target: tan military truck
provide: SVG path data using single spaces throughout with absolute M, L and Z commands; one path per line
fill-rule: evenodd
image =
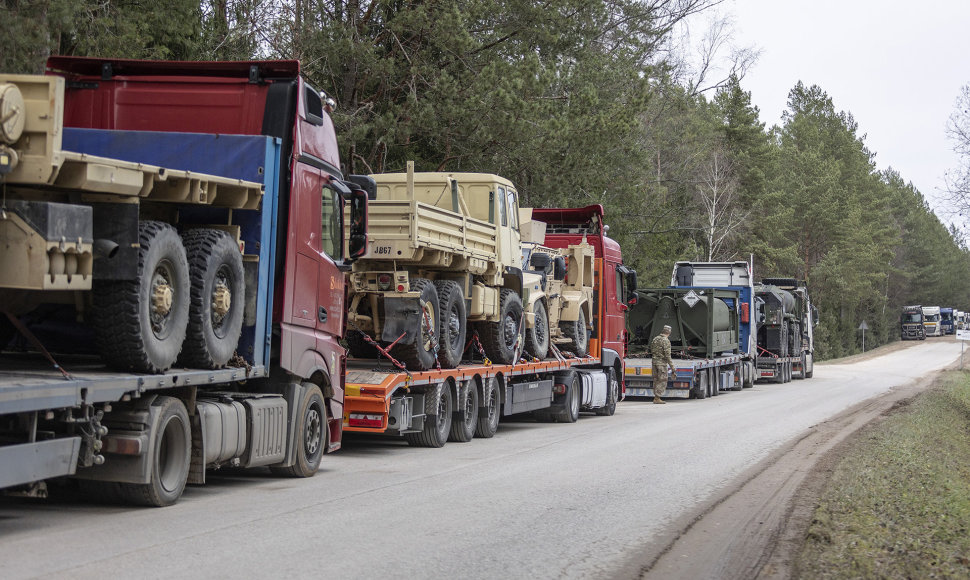
M 571 245 L 564 249 L 544 247 L 544 223 L 531 220 L 531 208 L 522 208 L 520 212 L 520 219 L 523 224 L 522 256 L 526 321 L 525 328 L 525 353 L 540 359 L 547 357 L 551 343 L 561 350 L 584 356 L 588 353 L 588 332 L 592 325 L 594 247 L 586 243 Z
M 131 136 L 132 132 L 97 132 L 93 129 L 66 126 L 69 118 L 82 115 L 65 100 L 65 91 L 82 92 L 58 76 L 4 75 L 0 76 L 0 182 L 5 202 L 0 217 L 0 349 L 15 335 L 14 319 L 43 305 L 58 304 L 76 308 L 77 318 L 90 324 L 101 356 L 114 367 L 141 372 L 162 372 L 174 364 L 181 351 L 186 365 L 210 369 L 224 366 L 236 349 L 242 327 L 245 283 L 240 226 L 213 218 L 190 226 L 178 217 L 204 206 L 226 212 L 256 210 L 261 204 L 263 184 L 246 180 L 151 164 L 144 159 L 177 158 L 183 144 L 171 138 L 167 146 L 156 140 L 143 147 L 148 156 L 134 160 L 91 153 Z M 143 151 L 125 144 L 120 154 L 135 156 Z
M 471 173 L 415 172 L 410 162 L 406 173 L 371 175 L 376 182 L 376 197 L 368 205 L 368 250 L 349 273 L 350 300 L 347 341 L 353 357 L 372 358 L 377 354 L 363 334 L 387 347 L 412 370 L 426 370 L 434 367 L 455 368 L 461 361 L 468 339 L 468 323 L 478 330 L 486 355 L 499 364 L 511 364 L 522 352 L 523 314 L 519 216 L 517 194 L 512 182 L 496 175 Z

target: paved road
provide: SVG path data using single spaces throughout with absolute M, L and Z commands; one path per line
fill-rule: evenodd
M 177 505 L 159 510 L 87 504 L 79 500 L 41 501 L 0 498 L 0 560 L 3 578 L 69 575 L 73 578 L 128 577 L 314 577 L 587 578 L 628 574 L 633 564 L 679 529 L 703 506 L 727 492 L 745 471 L 814 425 L 863 400 L 947 366 L 959 358 L 960 343 L 939 338 L 882 357 L 852 364 L 817 365 L 814 379 L 762 386 L 701 401 L 673 401 L 661 407 L 644 401 L 622 402 L 614 417 L 584 416 L 574 425 L 503 422 L 495 439 L 448 445 L 442 449 L 412 449 L 395 440 L 353 439 L 336 455 L 326 457 L 323 470 L 310 480 L 281 480 L 262 473 L 212 477 L 205 487 L 190 487 Z

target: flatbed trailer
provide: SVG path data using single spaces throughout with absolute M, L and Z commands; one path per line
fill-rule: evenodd
M 700 359 L 673 359 L 675 372 L 669 378 L 664 398 L 692 398 L 701 399 L 711 396 L 717 396 L 721 391 L 742 389 L 742 378 L 740 367 L 743 357 L 740 353 L 710 358 Z M 652 358 L 627 358 L 625 373 L 626 393 L 628 397 L 653 397 Z
M 602 415 L 614 413 L 618 391 L 618 378 L 612 366 L 604 368 L 599 357 L 577 357 L 504 365 L 462 363 L 458 368 L 409 373 L 377 367 L 377 361 L 352 359 L 347 364 L 344 431 L 376 434 L 403 435 L 410 445 L 441 448 L 446 441 L 465 442 L 474 437 L 491 438 L 494 434 L 502 417 L 531 412 L 541 421 L 575 422 L 581 410 L 590 410 Z

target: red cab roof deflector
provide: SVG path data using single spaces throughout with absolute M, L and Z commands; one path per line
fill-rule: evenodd
M 594 216 L 598 216 L 601 224 L 604 214 L 604 210 L 603 206 L 599 204 L 578 208 L 533 208 L 533 218 L 539 221 L 550 224 L 579 224 L 588 222 Z
M 300 67 L 299 62 L 295 60 L 263 61 L 158 61 L 54 56 L 48 58 L 46 69 L 49 74 L 86 77 L 101 77 L 104 64 L 110 64 L 112 76 L 145 75 L 199 76 L 213 77 L 248 78 L 251 67 L 257 66 L 261 78 L 293 78 L 299 75 Z

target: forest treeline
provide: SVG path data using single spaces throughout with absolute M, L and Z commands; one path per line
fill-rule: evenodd
M 412 159 L 420 170 L 482 171 L 502 174 L 518 184 L 525 206 L 573 206 L 602 203 L 606 208 L 611 235 L 621 242 L 626 262 L 638 270 L 642 286 L 667 285 L 674 260 L 746 260 L 753 255 L 756 276 L 793 276 L 807 280 L 819 310 L 818 358 L 840 357 L 860 350 L 859 324 L 865 319 L 869 347 L 897 338 L 899 307 L 914 303 L 948 305 L 970 311 L 970 253 L 959 233 L 943 224 L 914 185 L 891 168 L 878 168 L 851 113 L 839 110 L 821 86 L 799 83 L 791 89 L 781 124 L 767 128 L 736 73 L 706 84 L 684 74 L 680 57 L 671 47 L 675 30 L 684 20 L 717 6 L 719 0 L 171 0 L 0 0 L 0 71 L 40 73 L 48 54 L 198 60 L 298 58 L 309 81 L 335 98 L 341 155 L 348 173 L 399 171 Z

